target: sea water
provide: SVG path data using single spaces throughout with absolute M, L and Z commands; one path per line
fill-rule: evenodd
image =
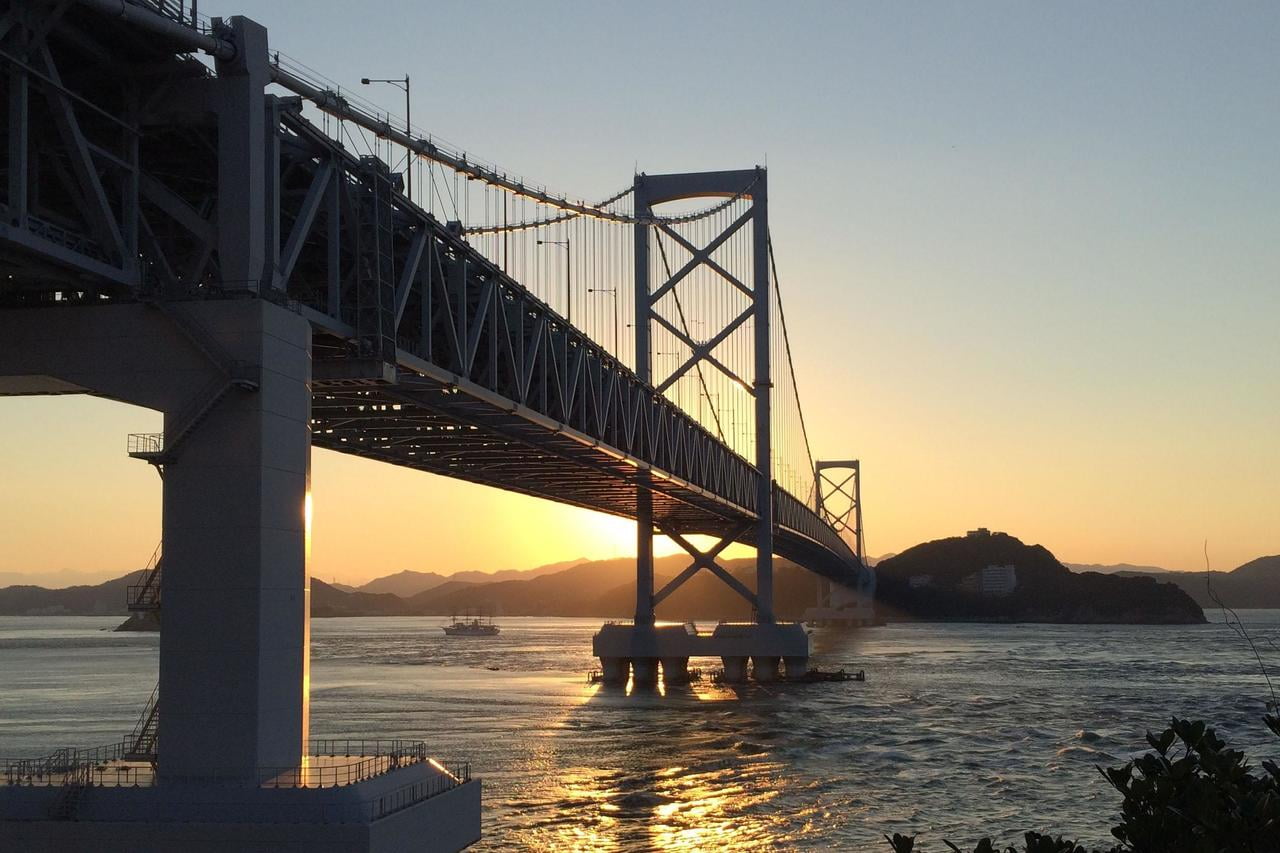
M 667 691 L 625 691 L 588 684 L 590 641 L 599 619 L 501 618 L 502 634 L 491 638 L 445 638 L 438 617 L 313 620 L 311 722 L 313 737 L 422 739 L 445 762 L 467 761 L 484 783 L 484 849 L 608 850 L 801 848 L 887 850 L 884 833 L 922 833 L 937 850 L 943 837 L 969 845 L 985 834 L 1010 843 L 1028 829 L 1066 834 L 1099 844 L 1107 842 L 1120 800 L 1095 768 L 1122 763 L 1146 749 L 1144 733 L 1164 727 L 1171 715 L 1206 719 L 1255 760 L 1280 757 L 1280 744 L 1261 723 L 1269 688 L 1251 648 L 1227 626 L 1110 626 L 898 624 L 855 631 L 818 630 L 813 636 L 816 666 L 866 671 L 866 682 L 733 687 L 705 681 Z M 115 741 L 131 729 L 157 680 L 158 636 L 110 632 L 118 618 L 0 617 L 0 757 L 33 757 L 63 746 L 92 746 Z M 1280 673 L 1280 611 L 1241 612 L 1262 658 Z

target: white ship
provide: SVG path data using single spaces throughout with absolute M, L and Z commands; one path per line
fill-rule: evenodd
M 496 636 L 500 631 L 499 626 L 493 624 L 491 618 L 482 619 L 478 616 L 473 616 L 460 620 L 455 613 L 450 624 L 441 628 L 447 636 Z

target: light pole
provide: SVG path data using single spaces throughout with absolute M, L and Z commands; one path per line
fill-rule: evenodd
M 406 134 L 411 140 L 413 135 L 411 120 L 410 78 L 407 72 L 403 79 L 361 78 L 361 84 L 366 85 L 378 83 L 384 83 L 394 85 L 404 91 L 406 103 Z M 415 155 L 412 149 L 407 149 L 406 170 L 406 197 L 412 202 L 412 191 L 413 163 Z
M 651 351 L 651 357 L 654 363 L 652 379 L 654 385 L 661 384 L 659 378 L 664 381 L 672 375 L 664 368 L 658 368 L 659 363 L 666 360 L 679 358 L 681 354 L 677 351 Z M 662 393 L 674 395 L 677 405 L 679 405 L 681 382 L 678 378 Z
M 571 301 L 571 263 L 570 240 L 567 236 L 563 241 L 547 240 L 537 239 L 537 245 L 552 245 L 559 246 L 565 249 L 566 253 L 566 320 L 572 324 Z
M 617 294 L 616 286 L 608 288 L 588 288 L 587 293 L 594 293 L 607 294 L 613 296 L 613 314 L 614 318 L 613 331 L 613 344 L 615 357 L 621 357 L 617 351 L 619 347 L 619 320 Z

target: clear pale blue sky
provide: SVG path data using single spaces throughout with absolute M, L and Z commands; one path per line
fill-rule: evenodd
M 821 452 L 866 459 L 869 538 L 874 552 L 989 521 L 1038 540 L 1060 530 L 1063 557 L 1162 560 L 1191 568 L 1205 535 L 1222 548 L 1280 550 L 1280 496 L 1257 473 L 1280 478 L 1280 85 L 1280 5 L 1273 3 L 376 3 L 243 3 L 272 31 L 273 45 L 345 82 L 409 72 L 415 82 L 415 121 L 482 156 L 576 194 L 598 196 L 627 182 L 634 163 L 652 172 L 737 167 L 767 160 L 771 171 L 771 217 L 798 344 L 799 373 Z M 1134 517 L 1134 533 L 1079 530 L 1105 520 L 1091 513 L 1066 526 L 1061 519 L 1115 490 L 1127 496 L 1106 510 Z M 1149 488 L 1175 487 L 1182 497 L 1149 519 L 1142 491 L 1117 482 L 1164 469 Z M 1216 523 L 1214 501 L 1249 519 L 1246 525 Z M 364 89 L 398 112 L 397 91 Z M 1025 503 L 1039 503 L 1058 518 L 1042 523 Z M 1045 493 L 1063 489 L 1073 497 L 1061 504 Z
M 828 456 L 864 459 L 870 551 L 879 554 L 980 524 L 1010 531 L 1076 562 L 1142 562 L 1194 569 L 1207 537 L 1222 568 L 1280 548 L 1280 98 L 1280 3 L 743 3 L 243 2 L 203 0 L 202 13 L 249 15 L 269 27 L 272 46 L 351 86 L 362 76 L 413 76 L 415 123 L 507 169 L 578 196 L 599 197 L 630 182 L 633 167 L 653 171 L 738 168 L 767 160 L 770 171 L 771 222 L 816 452 Z M 578 555 L 570 541 L 535 552 L 473 541 L 438 568 L 491 568 Z M 423 505 L 464 493 L 471 507 L 542 513 L 471 487 L 420 476 L 409 485 Z M 384 86 L 360 92 L 399 113 L 399 91 Z M 349 566 L 317 546 L 317 569 L 324 578 Z M 318 508 L 327 476 L 318 462 Z

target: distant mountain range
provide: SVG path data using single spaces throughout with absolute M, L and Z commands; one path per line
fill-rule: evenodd
M 314 578 L 311 583 L 313 616 L 448 615 L 472 610 L 501 615 L 596 616 L 603 618 L 627 618 L 633 614 L 635 603 L 633 558 L 598 561 L 575 561 L 539 567 L 526 572 L 462 573 L 437 583 L 434 573 L 400 573 L 347 590 Z M 128 583 L 136 581 L 136 572 L 103 584 L 52 590 L 28 585 L 0 589 L 0 615 L 126 615 L 125 593 Z M 750 619 L 750 606 L 716 578 L 703 571 L 670 595 L 657 610 L 661 619 Z M 775 567 L 775 606 L 780 618 L 797 619 L 816 599 L 816 585 L 813 575 L 781 560 Z M 659 587 L 689 565 L 689 558 L 679 555 L 655 560 L 655 581 Z M 724 567 L 749 587 L 753 587 L 754 559 L 724 560 Z M 384 580 L 411 591 L 416 584 L 427 588 L 406 596 L 376 590 L 385 589 Z M 472 578 L 478 576 L 484 580 L 454 580 L 458 577 Z
M 421 572 L 409 570 L 377 578 L 358 587 L 333 584 L 338 588 L 348 592 L 389 593 L 403 597 L 410 597 L 449 582 L 457 582 L 474 584 L 533 578 L 563 570 L 590 561 L 583 557 L 578 559 L 557 562 L 526 570 L 508 569 L 490 573 L 479 571 L 462 571 L 447 575 L 430 572 Z
M 1129 575 L 1138 574 L 1160 574 L 1173 573 L 1174 570 L 1153 566 L 1134 565 L 1125 563 L 1117 564 L 1093 564 L 1063 563 L 1074 572 L 1095 572 L 1105 574 Z
M 126 575 L 103 583 L 92 585 L 78 585 L 64 588 L 52 589 L 31 585 L 15 585 L 0 589 L 0 615 L 127 615 L 126 600 L 127 588 L 130 583 L 135 582 L 138 572 L 131 572 Z
M 1178 572 L 1162 570 L 1124 572 L 1134 577 L 1148 577 L 1175 584 L 1186 592 L 1203 608 L 1210 609 L 1225 606 L 1238 609 L 1255 608 L 1280 608 L 1280 555 L 1261 557 L 1246 563 L 1229 572 Z
M 119 577 L 124 571 L 123 569 L 111 570 L 81 571 L 80 570 L 62 569 L 27 572 L 0 572 L 0 588 L 16 585 L 37 586 L 52 589 L 58 589 L 81 585 L 97 585 Z
M 416 615 L 448 615 L 477 611 L 499 616 L 533 615 L 629 618 L 635 611 L 635 566 L 632 557 L 609 560 L 580 562 L 559 571 L 542 567 L 536 571 L 485 583 L 449 580 L 408 596 L 367 592 L 374 582 L 351 593 L 312 579 L 312 611 L 315 616 Z M 751 615 L 749 604 L 730 591 L 720 580 L 704 572 L 694 577 L 663 601 L 658 610 L 659 618 L 681 620 L 748 619 Z M 775 606 L 780 618 L 797 619 L 816 599 L 816 584 L 812 575 L 789 563 L 778 561 L 775 574 Z M 659 587 L 689 565 L 689 559 L 680 555 L 655 559 L 655 583 Z M 753 587 L 754 559 L 725 560 L 722 565 L 749 587 Z
M 1185 595 L 1169 596 L 1180 589 L 1204 609 L 1216 606 L 1207 593 L 1205 573 L 1166 572 L 1155 567 L 1108 566 L 1072 573 L 1046 550 L 1004 535 L 983 547 L 955 545 L 968 537 L 934 541 L 882 559 L 878 566 L 880 612 L 920 618 L 974 618 L 1082 621 L 1145 621 L 1161 610 L 1188 618 L 1191 611 Z M 547 615 L 628 618 L 634 610 L 634 562 L 629 557 L 603 561 L 569 560 L 526 571 L 468 572 L 447 576 L 431 572 L 399 572 L 354 588 L 312 579 L 312 610 L 314 616 L 444 615 L 478 609 L 496 615 Z M 0 615 L 125 615 L 125 591 L 137 572 L 104 583 L 52 589 L 26 584 L 0 588 Z M 956 612 L 945 603 L 954 593 L 910 591 L 909 577 L 925 573 L 946 577 L 949 584 L 991 563 L 1015 563 L 1025 591 L 1038 589 L 1043 600 L 1020 599 L 1022 610 Z M 713 576 L 703 571 L 661 603 L 659 617 L 669 619 L 749 619 L 750 607 Z M 1215 572 L 1209 577 L 1214 591 L 1229 607 L 1280 607 L 1280 555 L 1256 559 L 1230 572 Z M 798 619 L 815 598 L 814 576 L 781 560 L 777 563 L 775 603 L 780 618 Z M 679 555 L 655 561 L 657 587 L 688 566 L 688 559 Z M 752 558 L 725 561 L 724 566 L 749 587 L 754 586 Z

